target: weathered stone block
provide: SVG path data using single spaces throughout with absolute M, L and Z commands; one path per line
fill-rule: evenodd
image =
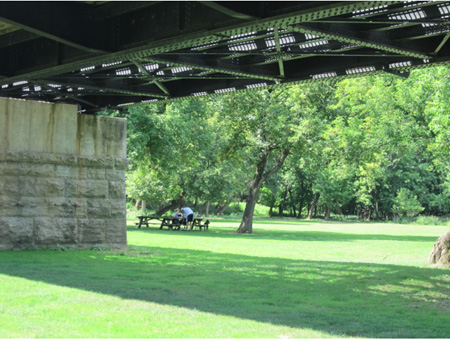
M 21 163 L 9 162 L 2 162 L 4 163 L 0 163 L 0 173 L 5 176 L 28 176 L 30 171 L 30 167 L 26 164 Z
M 109 188 L 108 185 L 108 181 L 104 180 L 65 180 L 65 196 L 68 197 L 98 198 L 107 198 Z
M 116 218 L 112 219 L 106 220 L 105 229 L 105 243 L 112 245 L 125 245 L 127 240 L 126 231 L 126 218 Z
M 9 216 L 13 216 L 17 215 L 13 207 L 15 200 L 8 196 L 3 195 L 4 191 L 0 191 L 0 216 L 5 217 Z
M 83 115 L 78 115 L 78 125 L 83 127 L 78 136 L 78 143 L 80 151 L 80 154 L 87 155 L 101 156 L 122 157 L 126 154 L 126 119 L 112 119 L 108 117 Z
M 51 245 L 68 244 L 72 244 L 76 242 L 77 228 L 77 220 L 73 218 L 34 218 L 34 241 L 36 245 Z
M 33 218 L 4 217 L 0 217 L 0 249 L 22 249 L 30 247 L 33 242 Z
M 51 164 L 42 164 L 28 163 L 28 168 L 27 171 L 27 175 L 33 177 L 46 177 L 51 178 L 55 176 L 55 165 Z M 24 165 L 27 164 L 27 163 L 23 163 Z
M 106 169 L 100 168 L 86 168 L 86 179 L 100 179 L 98 180 L 105 179 L 106 177 Z
M 59 197 L 64 196 L 65 188 L 65 183 L 64 179 L 60 178 L 44 178 L 32 177 L 28 177 L 23 180 L 21 184 L 20 193 L 25 196 L 38 197 Z
M 123 170 L 110 169 L 106 169 L 106 179 L 112 181 L 125 181 L 125 171 Z
M 126 202 L 124 197 L 121 199 L 110 199 L 109 201 L 111 204 L 111 218 L 126 218 Z
M 23 150 L 21 151 L 17 151 L 15 154 L 17 158 L 16 158 L 18 162 L 34 164 L 44 163 L 48 163 L 47 162 L 45 158 L 46 153 L 36 152 L 30 152 L 27 150 Z M 44 158 L 44 159 L 41 158 L 45 157 Z
M 55 165 L 55 177 L 69 179 L 74 178 L 78 178 L 78 170 L 76 167 L 68 165 Z
M 74 199 L 76 203 L 76 209 L 75 216 L 78 218 L 86 218 L 87 216 L 87 205 L 88 199 L 84 198 L 74 198 Z
M 88 218 L 109 218 L 111 215 L 111 204 L 108 200 L 100 199 L 89 199 L 87 202 L 87 214 Z
M 86 156 L 79 156 L 78 159 L 78 166 L 84 167 L 105 168 L 113 168 L 114 166 L 114 159 L 110 157 L 106 157 Z
M 78 181 L 77 190 L 77 197 L 94 198 L 107 198 L 108 192 L 108 181 L 104 180 L 87 180 L 83 181 Z
M 70 198 L 76 197 L 77 195 L 77 186 L 78 180 L 74 179 L 67 179 L 66 177 L 65 182 L 65 192 L 64 196 Z
M 81 204 L 74 199 L 63 198 L 57 197 L 59 198 L 48 198 L 48 215 L 51 217 L 73 217 L 77 216 L 77 210 L 81 209 Z
M 15 197 L 20 197 L 20 193 L 21 183 L 23 180 L 21 177 L 17 176 L 18 177 L 12 176 L 1 176 L 0 179 L 3 183 L 3 189 L 2 194 L 6 196 Z
M 5 153 L 5 161 L 10 162 L 20 163 L 24 161 L 23 152 L 17 151 L 7 150 Z
M 103 244 L 105 241 L 105 219 L 79 219 L 78 222 L 78 242 L 82 244 Z
M 125 184 L 124 182 L 114 181 L 110 181 L 109 184 L 109 193 L 108 197 L 111 199 L 116 199 L 125 198 L 126 192 L 125 188 Z
M 76 167 L 77 166 L 78 158 L 77 156 L 73 154 L 50 153 L 48 154 L 44 154 L 46 155 L 46 159 L 44 161 L 44 159 L 41 161 L 52 164 L 65 165 Z
M 126 158 L 115 158 L 115 169 L 120 170 L 127 170 L 128 168 L 128 159 Z
M 21 197 L 13 202 L 13 211 L 16 216 L 25 217 L 42 216 L 46 216 L 48 213 L 48 206 L 47 201 L 45 197 Z

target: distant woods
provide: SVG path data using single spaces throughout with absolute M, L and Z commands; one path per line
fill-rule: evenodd
M 339 81 L 307 84 L 225 94 L 221 96 L 180 100 L 161 105 L 157 104 L 129 108 L 128 121 L 128 154 L 130 166 L 127 176 L 127 194 L 130 199 L 146 202 L 146 207 L 161 212 L 183 204 L 190 204 L 203 214 L 220 214 L 233 202 L 247 202 L 240 232 L 251 232 L 252 204 L 258 202 L 269 207 L 272 215 L 289 215 L 303 218 L 321 216 L 328 219 L 331 214 L 356 215 L 366 219 L 390 219 L 396 216 L 443 215 L 450 213 L 450 100 L 450 67 L 440 67 L 413 71 L 407 79 L 389 74 L 356 78 Z

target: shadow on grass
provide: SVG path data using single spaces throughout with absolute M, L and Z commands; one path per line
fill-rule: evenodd
M 201 311 L 297 328 L 309 328 L 337 335 L 378 338 L 450 338 L 450 272 L 446 270 L 378 264 L 335 262 L 307 261 L 216 253 L 205 251 L 157 247 L 130 246 L 128 252 L 69 251 L 64 252 L 48 251 L 0 252 L 0 273 L 48 283 L 132 299 L 194 309 Z
M 217 229 L 212 228 L 207 231 L 201 231 L 195 230 L 189 233 L 190 238 L 191 237 L 231 238 L 241 239 L 243 237 L 257 241 L 267 239 L 265 240 L 295 241 L 299 240 L 304 241 L 327 241 L 325 242 L 336 241 L 341 242 L 346 241 L 348 242 L 360 240 L 393 241 L 418 242 L 423 242 L 434 243 L 439 238 L 434 236 L 395 235 L 381 234 L 365 234 L 345 233 L 325 231 L 293 231 L 270 229 L 258 230 L 252 234 L 248 234 L 242 235 L 235 232 L 237 228 L 225 227 L 221 227 Z M 165 233 L 176 236 L 186 232 L 177 230 L 171 231 L 165 229 L 161 230 L 157 227 L 153 227 L 138 229 L 134 227 L 128 227 L 128 232 L 161 233 Z

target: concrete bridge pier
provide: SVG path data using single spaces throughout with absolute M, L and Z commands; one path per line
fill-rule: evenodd
M 126 236 L 125 171 L 127 167 L 126 150 L 126 120 L 100 116 L 78 115 L 75 105 L 57 104 L 12 99 L 0 98 L 0 250 L 54 247 L 87 248 L 98 246 L 117 248 L 126 248 Z

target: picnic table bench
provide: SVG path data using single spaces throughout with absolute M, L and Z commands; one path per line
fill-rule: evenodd
M 194 218 L 192 228 L 193 229 L 197 227 L 201 232 L 202 228 L 208 230 L 210 222 L 211 221 L 207 220 L 203 223 L 201 223 L 203 219 L 204 218 Z
M 147 215 L 145 216 L 138 216 L 139 220 L 140 221 L 135 224 L 138 225 L 138 228 L 142 228 L 141 227 L 144 223 L 147 227 L 148 229 L 149 225 L 150 224 L 159 224 L 159 221 L 158 223 L 154 223 L 148 222 L 153 219 L 158 221 L 162 219 L 161 218 L 160 216 L 152 215 Z

